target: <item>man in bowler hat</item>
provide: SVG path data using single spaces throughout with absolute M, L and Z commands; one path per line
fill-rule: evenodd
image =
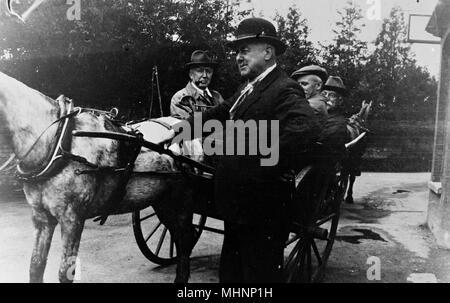
M 201 50 L 197 50 L 192 53 L 190 62 L 185 65 L 185 69 L 188 71 L 190 81 L 187 83 L 186 87 L 175 93 L 171 100 L 170 108 L 171 116 L 182 119 L 186 119 L 194 114 L 194 112 L 203 111 L 224 101 L 219 92 L 208 88 L 211 82 L 215 67 L 217 66 L 217 62 L 213 60 L 207 51 Z
M 220 104 L 202 113 L 202 121 L 216 119 L 224 122 L 228 120 L 248 122 L 255 121 L 258 128 L 257 134 L 271 138 L 273 131 L 279 140 L 279 161 L 273 166 L 263 166 L 260 161 L 266 157 L 259 151 L 256 155 L 247 153 L 251 136 L 246 131 L 242 142 L 235 142 L 234 146 L 245 143 L 246 155 L 236 154 L 219 156 L 214 181 L 214 191 L 216 207 L 224 222 L 224 236 L 220 264 L 219 276 L 220 282 L 283 282 L 284 246 L 289 234 L 288 210 L 287 205 L 290 198 L 290 184 L 281 178 L 286 172 L 300 164 L 299 154 L 315 141 L 319 126 L 313 110 L 308 104 L 301 86 L 287 75 L 277 64 L 277 56 L 282 55 L 286 48 L 285 44 L 279 39 L 272 23 L 262 18 L 249 18 L 242 21 L 237 28 L 236 38 L 227 44 L 236 51 L 236 62 L 243 82 L 234 95 Z M 175 131 L 187 123 L 193 128 L 194 119 L 190 118 L 174 126 L 167 140 L 173 138 Z M 264 128 L 260 126 L 264 121 L 278 121 L 279 129 Z

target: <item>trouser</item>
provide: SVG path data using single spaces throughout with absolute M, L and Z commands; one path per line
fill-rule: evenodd
M 224 240 L 222 250 L 220 263 L 219 278 L 221 283 L 246 283 L 283 282 L 283 258 L 284 246 L 289 234 L 285 218 L 278 218 L 275 220 L 258 224 L 236 224 L 225 221 L 224 228 Z

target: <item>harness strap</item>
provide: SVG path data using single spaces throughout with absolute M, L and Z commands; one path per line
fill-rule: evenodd
M 43 177 L 50 169 L 56 160 L 62 157 L 60 153 L 62 149 L 62 143 L 65 137 L 66 133 L 71 133 L 67 131 L 70 118 L 79 114 L 83 110 L 80 108 L 76 108 L 72 112 L 72 101 L 63 96 L 57 99 L 59 104 L 62 112 L 69 112 L 66 114 L 64 114 L 49 125 L 39 136 L 27 151 L 21 158 L 17 163 L 17 170 L 20 179 L 27 180 Z M 40 140 L 45 133 L 51 126 L 61 122 L 64 121 L 61 127 L 58 135 L 58 139 L 54 148 L 49 162 L 41 169 L 30 172 L 23 171 L 20 166 L 36 145 Z M 68 100 L 69 104 L 66 109 L 65 103 Z
M 10 168 L 15 166 L 14 165 L 8 168 L 7 168 L 10 163 L 16 158 L 16 156 L 13 152 L 8 159 L 0 168 L 0 172 L 10 170 L 8 169 L 12 169 Z
M 112 199 L 111 203 L 108 203 L 106 208 L 101 216 L 97 217 L 94 221 L 100 221 L 99 224 L 102 225 L 104 224 L 108 217 L 114 210 L 118 208 L 119 204 L 123 199 L 126 193 L 126 187 L 131 176 L 132 175 L 135 162 L 141 150 L 142 145 L 134 143 L 131 156 L 124 170 L 120 179 L 119 178 L 119 183 L 111 195 Z M 143 135 L 140 133 L 138 133 L 137 136 L 141 141 L 143 139 Z
M 27 151 L 21 158 L 18 162 L 19 165 L 25 158 L 26 158 L 36 145 L 48 129 L 55 124 L 63 120 L 74 116 L 80 113 L 81 112 L 81 108 L 78 108 L 77 111 L 72 111 L 72 112 L 61 117 L 56 120 L 49 125 L 39 136 Z

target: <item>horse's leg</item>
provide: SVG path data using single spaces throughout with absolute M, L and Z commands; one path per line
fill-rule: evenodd
M 186 213 L 181 213 L 177 216 L 178 222 L 178 227 L 176 230 L 177 233 L 176 238 L 178 242 L 177 247 L 179 253 L 178 255 L 176 277 L 174 283 L 187 283 L 189 279 L 190 273 L 190 257 L 195 241 L 196 232 L 194 226 L 193 228 L 192 223 L 193 213 L 184 212 Z
M 175 283 L 187 283 L 190 275 L 190 257 L 193 246 L 196 231 L 192 225 L 192 212 L 190 212 L 184 207 L 180 205 L 180 199 L 172 200 L 170 201 L 166 201 L 153 206 L 156 213 L 160 221 L 169 229 L 170 233 L 174 240 L 177 251 L 177 266 Z
M 61 231 L 63 250 L 59 271 L 59 281 L 62 283 L 72 283 L 74 279 L 75 275 L 76 260 L 78 255 L 79 246 L 82 232 L 84 227 L 85 220 L 81 218 L 81 216 L 70 210 L 66 210 L 64 213 L 64 217 L 60 221 L 61 227 Z
M 349 185 L 347 193 L 347 196 L 345 200 L 347 204 L 352 204 L 354 203 L 353 196 L 353 186 L 356 178 L 355 175 L 351 174 L 350 173 L 349 180 Z
M 35 239 L 30 266 L 30 283 L 42 283 L 48 255 L 54 230 L 57 223 L 56 219 L 49 214 L 46 210 L 34 208 L 32 210 L 32 219 L 35 230 Z

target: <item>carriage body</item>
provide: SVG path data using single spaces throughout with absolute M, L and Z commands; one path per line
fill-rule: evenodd
M 311 159 L 311 163 L 292 175 L 290 182 L 290 199 L 289 203 L 290 225 L 290 234 L 285 246 L 285 260 L 284 269 L 286 282 L 318 282 L 322 280 L 325 268 L 332 249 L 337 230 L 340 213 L 340 208 L 347 186 L 348 175 L 343 173 L 338 159 L 334 158 L 322 146 L 318 145 L 319 149 L 312 152 L 315 156 Z M 177 256 L 174 243 L 167 228 L 160 222 L 151 206 L 146 209 L 135 211 L 132 216 L 134 234 L 139 248 L 146 258 L 155 263 L 163 266 L 175 263 Z M 223 230 L 206 225 L 208 218 L 223 220 L 214 205 L 214 175 L 210 173 L 189 171 L 185 176 L 193 189 L 193 224 L 197 232 L 194 245 L 199 239 L 203 231 L 223 234 Z

